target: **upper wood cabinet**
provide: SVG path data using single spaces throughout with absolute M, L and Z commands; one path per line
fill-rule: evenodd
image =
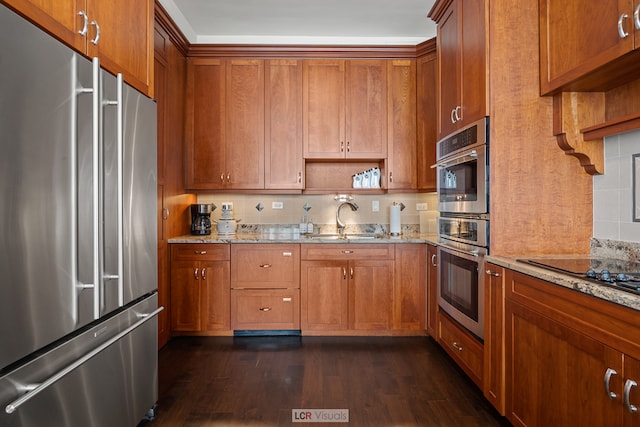
M 212 59 L 190 58 L 188 64 L 186 122 L 186 188 L 194 190 L 229 189 L 264 189 L 264 60 L 248 59 Z
M 302 152 L 302 61 L 293 59 L 274 59 L 266 61 L 265 82 L 265 189 L 302 189 L 304 184 L 303 179 L 304 162 Z
M 417 183 L 418 190 L 433 192 L 437 191 L 436 174 L 436 169 L 430 167 L 436 163 L 437 121 L 438 114 L 437 103 L 437 53 L 432 53 L 417 59 L 417 160 L 418 164 L 417 169 L 418 174 Z
M 386 60 L 305 60 L 303 71 L 303 128 L 304 158 L 312 159 L 382 159 L 387 157 L 387 73 Z
M 122 73 L 125 81 L 147 95 L 153 96 L 153 72 L 154 0 L 129 1 L 125 0 L 100 1 L 96 0 L 3 0 L 3 2 L 27 17 L 76 50 L 89 57 L 99 57 L 102 66 L 114 74 Z
M 605 0 L 582 2 L 575 2 L 559 0 L 539 0 L 540 36 L 540 57 L 541 95 L 549 94 L 559 90 L 587 91 L 594 90 L 605 90 L 637 78 L 640 67 L 639 54 L 626 55 L 640 46 L 640 2 L 629 0 Z
M 488 10 L 485 0 L 442 0 L 435 3 L 429 15 L 437 24 L 438 78 L 438 140 L 463 127 L 488 115 L 488 69 L 487 52 Z
M 418 165 L 416 147 L 416 60 L 392 60 L 387 62 L 388 74 L 387 78 L 388 84 L 388 146 L 387 189 L 393 189 L 408 190 L 417 188 Z

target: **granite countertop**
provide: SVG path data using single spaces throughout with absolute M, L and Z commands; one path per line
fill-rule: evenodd
M 169 239 L 168 242 L 172 244 L 181 243 L 294 243 L 317 244 L 337 243 L 338 244 L 384 244 L 407 243 L 437 243 L 437 238 L 436 234 L 408 233 L 403 233 L 398 236 L 391 236 L 387 234 L 381 234 L 380 237 L 370 238 L 364 238 L 358 237 L 357 232 L 351 239 L 348 232 L 346 239 L 337 239 L 328 233 L 311 235 L 304 234 L 300 234 L 296 232 L 268 231 L 245 231 L 230 235 L 222 235 L 214 232 L 210 235 L 203 236 L 185 235 Z
M 494 256 L 490 255 L 486 257 L 486 261 L 494 264 L 538 278 L 561 286 L 611 302 L 640 311 L 640 296 L 627 291 L 621 290 L 602 284 L 580 279 L 569 275 L 524 263 L 517 261 L 517 259 L 526 259 L 527 255 L 515 256 Z M 567 258 L 567 254 L 555 257 Z

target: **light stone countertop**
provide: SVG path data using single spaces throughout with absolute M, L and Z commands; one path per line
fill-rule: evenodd
M 430 243 L 435 244 L 438 237 L 434 234 L 408 233 L 403 233 L 399 236 L 390 236 L 385 234 L 380 237 L 367 239 L 357 238 L 338 239 L 334 238 L 321 236 L 312 238 L 305 234 L 300 234 L 296 232 L 263 231 L 261 232 L 241 232 L 231 235 L 222 235 L 214 232 L 210 235 L 202 236 L 186 235 L 172 238 L 167 241 L 171 244 L 188 243 L 294 243 L 317 244 L 337 243 L 338 244 L 384 244 L 407 243 Z
M 525 255 L 519 256 L 494 256 L 490 255 L 486 257 L 486 261 L 497 265 L 503 267 L 516 271 L 586 294 L 617 304 L 640 311 L 640 296 L 632 293 L 605 285 L 585 280 L 551 270 L 537 267 L 517 261 L 519 259 L 524 259 L 529 258 Z M 557 256 L 566 259 L 567 255 Z M 542 256 L 537 255 L 532 258 L 539 258 Z M 546 256 L 551 258 L 554 256 Z

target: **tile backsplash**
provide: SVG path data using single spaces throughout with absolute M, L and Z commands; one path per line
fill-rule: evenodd
M 199 194 L 197 203 L 213 203 L 218 207 L 212 214 L 212 219 L 220 219 L 221 205 L 225 202 L 232 202 L 234 217 L 241 220 L 241 224 L 298 224 L 303 216 L 307 215 L 315 225 L 336 225 L 336 210 L 339 202 L 334 200 L 335 194 L 321 195 L 256 195 L 234 194 Z M 436 219 L 439 215 L 437 208 L 437 194 L 415 193 L 401 194 L 353 195 L 353 201 L 360 207 L 355 212 L 345 207 L 341 211 L 341 219 L 347 224 L 375 224 L 388 225 L 390 221 L 390 206 L 395 202 L 404 204 L 405 208 L 401 213 L 401 225 L 416 225 L 423 233 L 436 233 Z M 426 204 L 427 210 L 417 210 L 417 204 Z M 377 201 L 378 211 L 374 210 Z M 256 208 L 261 205 L 262 211 Z M 310 209 L 305 211 L 304 206 Z
M 604 143 L 605 155 L 605 170 L 603 175 L 596 175 L 593 179 L 593 238 L 627 242 L 640 242 L 640 222 L 634 222 L 632 216 L 633 205 L 632 184 L 632 155 L 640 152 L 640 131 L 634 131 L 606 138 Z

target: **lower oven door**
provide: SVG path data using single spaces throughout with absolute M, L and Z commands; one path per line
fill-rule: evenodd
M 483 272 L 485 251 L 483 248 L 471 250 L 463 249 L 456 249 L 445 246 L 438 246 L 438 253 L 439 264 L 438 269 L 438 300 L 440 307 L 461 325 L 482 341 L 484 335 L 484 278 Z

